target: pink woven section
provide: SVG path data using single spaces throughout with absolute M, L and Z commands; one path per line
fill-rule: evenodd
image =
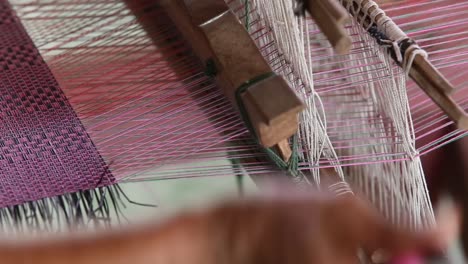
M 54 77 L 45 63 L 17 17 L 6 0 L 0 0 L 0 207 L 14 205 L 39 199 L 111 184 L 114 180 L 90 138 L 57 83 Z

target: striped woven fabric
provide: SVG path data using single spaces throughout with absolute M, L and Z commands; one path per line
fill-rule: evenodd
M 115 181 L 97 150 L 55 79 L 48 67 L 9 4 L 7 0 L 0 0 L 0 147 L 0 207 L 10 206 L 82 190 L 86 190 L 111 184 Z

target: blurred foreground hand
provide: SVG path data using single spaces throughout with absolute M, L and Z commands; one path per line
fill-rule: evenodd
M 397 255 L 412 252 L 441 252 L 454 232 L 452 227 L 455 222 L 442 229 L 433 230 L 422 233 L 415 233 L 396 229 L 389 225 L 367 204 L 359 199 L 351 196 L 336 198 L 326 194 L 300 195 L 291 195 L 238 201 L 200 212 L 185 214 L 159 225 L 148 225 L 129 230 L 83 237 L 17 243 L 5 242 L 0 244 L 0 263 L 15 264 L 64 264 L 151 264 L 155 263 L 174 264 L 184 263 L 199 264 L 343 264 L 358 263 L 357 252 L 361 249 L 370 255 L 377 250 L 388 255 Z
M 329 196 L 303 197 L 298 196 L 238 204 L 223 207 L 211 212 L 209 218 L 213 220 L 212 226 L 217 226 L 219 238 L 214 247 L 225 248 L 220 256 L 222 261 L 217 263 L 247 264 L 262 263 L 276 264 L 293 263 L 345 264 L 358 263 L 357 251 L 363 250 L 369 258 L 377 251 L 382 255 L 380 261 L 396 256 L 415 253 L 420 254 L 441 254 L 456 234 L 459 221 L 456 214 L 445 215 L 444 222 L 440 228 L 420 233 L 416 233 L 392 227 L 366 203 L 355 197 L 338 198 Z

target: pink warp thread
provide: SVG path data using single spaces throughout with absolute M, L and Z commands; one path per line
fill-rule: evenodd
M 0 207 L 15 205 L 44 198 L 82 190 L 86 190 L 111 184 L 115 181 L 103 160 L 49 69 L 7 0 L 0 0 Z

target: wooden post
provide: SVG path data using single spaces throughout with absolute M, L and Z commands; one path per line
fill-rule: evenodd
M 345 30 L 344 25 L 350 18 L 346 9 L 337 2 L 337 0 L 308 0 L 308 11 L 319 27 L 321 31 L 322 31 L 338 54 L 347 54 L 351 48 L 352 40 Z

